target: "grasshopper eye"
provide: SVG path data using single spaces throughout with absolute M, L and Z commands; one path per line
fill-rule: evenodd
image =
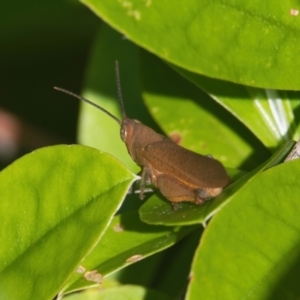
M 121 128 L 120 135 L 123 142 L 125 142 L 127 137 L 127 131 L 126 126 L 122 126 Z

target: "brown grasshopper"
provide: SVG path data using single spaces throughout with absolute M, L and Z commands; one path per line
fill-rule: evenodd
M 143 200 L 145 184 L 150 183 L 157 187 L 164 196 L 169 200 L 174 203 L 185 201 L 201 204 L 210 199 L 220 194 L 225 186 L 229 184 L 230 179 L 221 163 L 210 156 L 204 156 L 186 149 L 178 145 L 170 139 L 156 132 L 136 119 L 129 119 L 126 115 L 123 102 L 121 90 L 118 63 L 116 61 L 116 77 L 118 93 L 118 97 L 122 112 L 122 120 L 120 120 L 105 109 L 90 101 L 65 89 L 54 87 L 57 90 L 64 92 L 88 103 L 104 112 L 117 122 L 121 127 L 120 133 L 122 141 L 124 142 L 131 157 L 142 169 L 141 176 L 140 198 Z

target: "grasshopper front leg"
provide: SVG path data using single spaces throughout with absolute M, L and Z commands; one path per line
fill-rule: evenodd
M 145 167 L 142 168 L 142 171 L 140 183 L 140 193 L 139 197 L 142 201 L 144 199 L 145 187 L 146 184 L 150 184 L 151 182 L 150 176 L 150 172 L 149 168 L 145 166 Z

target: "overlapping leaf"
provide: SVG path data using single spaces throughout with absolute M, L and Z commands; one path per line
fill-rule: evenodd
M 85 271 L 96 270 L 104 277 L 135 262 L 143 259 L 157 252 L 169 247 L 193 231 L 196 227 L 177 228 L 179 227 L 151 226 L 141 222 L 137 212 L 129 212 L 115 217 L 101 240 L 93 250 L 81 264 Z M 65 292 L 76 290 L 95 285 L 95 282 L 87 281 L 83 274 L 76 274 L 70 281 Z
M 193 72 L 211 77 L 258 87 L 277 89 L 299 89 L 300 76 L 299 72 L 300 62 L 296 59 L 300 45 L 298 37 L 300 30 L 300 20 L 297 13 L 299 9 L 293 0 L 285 1 L 275 5 L 272 0 L 262 2 L 242 2 L 229 0 L 223 1 L 196 1 L 192 0 L 174 3 L 166 0 L 158 1 L 146 1 L 132 0 L 128 2 L 123 0 L 115 1 L 81 0 L 104 20 L 134 42 L 160 57 L 178 66 Z
M 255 177 L 240 193 L 236 194 L 228 205 L 214 217 L 202 237 L 201 243 L 194 258 L 191 280 L 187 299 L 198 299 L 199 297 L 207 299 L 241 299 L 245 298 L 258 299 L 280 299 L 297 298 L 300 293 L 298 281 L 299 267 L 299 234 L 300 230 L 299 215 L 300 209 L 298 196 L 300 192 L 298 178 L 300 170 L 300 160 L 295 160 L 269 169 Z
M 245 167 L 253 166 L 258 161 L 266 157 L 266 150 L 261 145 L 245 127 L 231 115 L 200 90 L 179 75 L 157 58 L 143 51 L 141 55 L 141 59 L 143 91 L 143 97 L 150 111 L 154 117 L 168 135 L 181 145 L 201 154 L 210 154 L 214 157 L 219 160 L 227 167 L 231 167 L 235 168 L 242 165 Z
M 56 146 L 39 150 L 22 158 L 0 173 L 0 216 L 2 223 L 0 230 L 0 237 L 3 242 L 0 248 L 0 299 L 52 299 L 75 270 L 82 259 L 94 246 L 107 227 L 112 217 L 118 208 L 128 188 L 135 177 L 110 155 L 104 154 L 95 149 L 79 146 Z

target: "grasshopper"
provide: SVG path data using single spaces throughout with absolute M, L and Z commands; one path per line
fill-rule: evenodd
M 192 202 L 196 204 L 202 204 L 208 200 L 220 194 L 225 186 L 229 184 L 230 179 L 221 163 L 210 155 L 205 156 L 186 149 L 178 145 L 170 139 L 154 131 L 154 130 L 137 120 L 128 118 L 125 112 L 121 90 L 118 62 L 116 62 L 116 76 L 118 96 L 122 113 L 122 119 L 120 120 L 102 107 L 88 100 L 65 89 L 54 87 L 55 89 L 66 93 L 86 102 L 104 112 L 118 123 L 121 127 L 120 132 L 121 139 L 125 144 L 130 155 L 137 165 L 142 168 L 141 177 L 140 198 L 144 199 L 145 184 L 151 183 L 160 190 L 163 196 L 173 203 L 185 201 Z

